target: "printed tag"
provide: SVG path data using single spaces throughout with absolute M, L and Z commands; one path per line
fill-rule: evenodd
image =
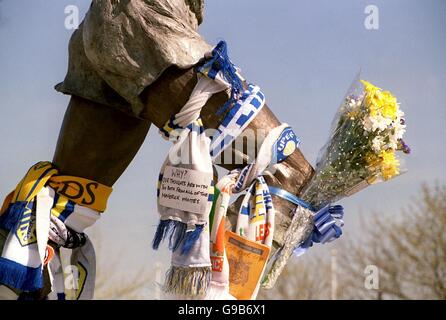
M 199 214 L 204 214 L 208 203 L 209 191 L 213 175 L 211 172 L 205 172 L 184 168 L 166 166 L 163 175 L 159 191 L 159 203 L 163 206 Z
M 300 141 L 294 132 L 291 127 L 286 127 L 282 132 L 277 140 L 274 144 L 272 148 L 273 148 L 273 159 L 277 163 L 279 163 L 286 159 L 289 156 L 298 148 Z
M 270 252 L 270 248 L 264 245 L 249 240 L 227 230 L 225 234 L 226 238 L 226 245 L 225 247 L 230 269 L 230 294 L 237 298 L 237 300 L 249 300 L 254 293 L 260 280 Z

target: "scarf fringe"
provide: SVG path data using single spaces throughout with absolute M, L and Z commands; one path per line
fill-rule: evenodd
M 19 290 L 27 292 L 37 291 L 43 287 L 43 279 L 42 268 L 40 267 L 35 268 L 24 266 L 18 263 L 2 257 L 0 257 L 0 283 Z
M 181 254 L 188 254 L 196 242 L 199 238 L 204 228 L 204 225 L 196 225 L 195 231 L 187 232 L 182 247 Z
M 169 249 L 172 251 L 176 251 L 182 242 L 186 235 L 187 225 L 184 223 L 178 221 L 174 221 L 174 225 L 173 226 L 170 230 L 171 230 L 169 240 Z
M 152 247 L 155 251 L 156 250 L 158 249 L 161 242 L 161 241 L 165 239 L 170 230 L 173 226 L 174 221 L 170 220 L 161 220 L 159 224 L 158 225 L 154 238 L 152 242 Z
M 171 294 L 187 296 L 197 296 L 206 294 L 210 285 L 212 272 L 210 267 L 180 267 L 172 266 L 167 273 L 164 288 L 165 292 Z
M 214 80 L 218 72 L 220 72 L 225 81 L 230 85 L 231 93 L 229 100 L 225 102 L 225 104 L 218 109 L 217 114 L 220 115 L 224 113 L 232 103 L 234 103 L 239 95 L 243 92 L 243 85 L 242 81 L 238 75 L 235 67 L 230 60 L 227 49 L 227 45 L 225 41 L 220 41 L 217 45 L 212 52 L 212 57 L 202 66 L 198 68 L 198 71 L 206 73 L 208 69 L 207 76 Z
M 169 250 L 174 251 L 181 247 L 181 254 L 188 254 L 192 248 L 199 238 L 204 228 L 204 225 L 196 225 L 195 230 L 191 231 L 187 231 L 187 224 L 180 221 L 172 220 L 161 220 L 157 228 L 152 244 L 152 249 L 157 250 L 161 242 L 168 238 L 169 238 Z

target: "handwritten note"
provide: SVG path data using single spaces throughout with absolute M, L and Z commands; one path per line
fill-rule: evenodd
M 212 179 L 212 174 L 210 171 L 209 173 L 191 169 L 166 166 L 163 175 L 160 188 L 159 202 L 162 206 L 200 214 L 200 213 L 205 214 L 209 193 L 209 189 Z

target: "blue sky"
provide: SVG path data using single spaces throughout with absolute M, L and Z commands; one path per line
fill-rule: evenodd
M 358 217 L 375 211 L 393 216 L 417 194 L 421 183 L 435 181 L 446 182 L 446 174 L 444 169 L 446 126 L 446 45 L 444 40 L 446 28 L 446 2 L 439 0 L 416 1 L 408 0 L 294 1 L 226 0 L 206 2 L 204 22 L 199 31 L 213 45 L 223 38 L 228 42 L 231 58 L 240 67 L 248 80 L 261 86 L 266 95 L 268 104 L 280 119 L 291 124 L 302 141 L 301 149 L 310 162 L 314 163 L 319 149 L 326 141 L 331 121 L 342 98 L 360 68 L 363 78 L 391 91 L 397 96 L 406 115 L 408 129 L 405 140 L 412 146 L 413 153 L 405 159 L 408 173 L 384 184 L 373 186 L 342 202 L 346 208 L 346 233 L 356 233 Z M 33 163 L 52 158 L 63 115 L 69 98 L 55 91 L 52 86 L 63 80 L 67 67 L 67 45 L 72 31 L 64 28 L 66 5 L 78 5 L 82 18 L 91 3 L 87 0 L 1 0 L 0 5 L 0 155 L 0 197 L 4 197 L 14 186 Z M 94 229 L 101 231 L 103 243 L 100 248 L 114 254 L 113 248 L 119 247 L 121 271 L 131 265 L 131 270 L 145 266 L 150 269 L 152 264 L 146 262 L 167 256 L 164 250 L 159 255 L 152 252 L 149 245 L 157 222 L 155 188 L 158 172 L 169 146 L 152 128 L 142 148 L 131 165 L 114 187 L 108 210 Z M 379 8 L 380 21 L 379 30 L 366 30 L 364 8 L 371 3 Z M 155 155 L 151 150 L 160 150 Z

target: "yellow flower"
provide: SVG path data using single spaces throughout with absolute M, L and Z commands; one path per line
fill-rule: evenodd
M 395 119 L 397 116 L 398 106 L 396 98 L 390 93 L 390 92 L 386 91 L 382 93 L 382 99 L 383 105 L 382 103 L 381 113 L 384 117 L 392 119 Z
M 383 91 L 379 88 L 368 82 L 361 79 L 361 83 L 364 85 L 365 91 L 365 103 L 369 111 L 371 116 L 381 115 L 384 117 L 391 119 L 397 119 L 397 114 L 398 108 L 397 99 L 388 91 Z
M 368 82 L 364 80 L 360 80 L 360 81 L 364 86 L 367 93 L 371 93 L 372 94 L 376 91 L 381 91 L 381 88 L 379 88 Z
M 365 158 L 367 165 L 372 167 L 376 167 L 380 164 L 381 160 L 380 159 L 375 153 L 371 152 L 366 154 Z
M 365 157 L 366 162 L 371 172 L 375 172 L 377 169 L 381 174 L 382 178 L 386 181 L 396 176 L 400 173 L 399 166 L 400 168 L 400 162 L 395 156 L 394 151 L 391 150 L 387 151 L 381 151 L 378 156 L 372 152 L 368 153 Z M 376 181 L 376 176 L 372 176 L 366 180 L 371 184 Z
M 370 176 L 366 178 L 366 181 L 370 184 L 371 184 L 375 183 L 377 178 L 377 174 L 380 170 L 381 159 L 373 152 L 372 152 L 365 154 L 365 160 L 368 166 L 368 168 L 371 174 Z
M 384 180 L 388 180 L 395 176 L 399 174 L 399 165 L 400 165 L 399 161 L 395 156 L 395 155 L 394 151 L 390 150 L 388 151 L 382 151 L 379 156 L 381 160 L 381 173 Z

